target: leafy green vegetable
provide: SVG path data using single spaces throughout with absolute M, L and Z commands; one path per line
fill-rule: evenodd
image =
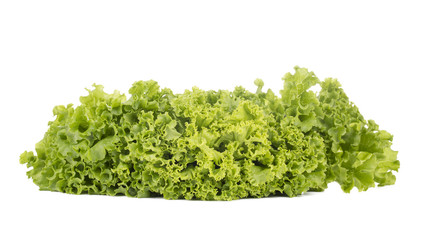
M 112 94 L 105 93 L 102 86 L 96 84 L 89 95 L 80 98 L 81 106 L 58 106 L 54 108 L 55 121 L 49 122 L 50 127 L 41 141 L 35 147 L 37 155 L 32 152 L 23 152 L 19 162 L 33 168 L 26 173 L 41 190 L 57 191 L 75 194 L 86 194 L 126 195 L 132 197 L 162 196 L 168 199 L 230 200 L 248 197 L 262 197 L 279 194 L 284 194 L 293 197 L 308 191 L 323 191 L 329 182 L 337 181 L 345 192 L 350 192 L 353 187 L 363 192 L 370 187 L 394 184 L 395 176 L 391 173 L 398 170 L 397 152 L 391 149 L 392 135 L 378 127 L 374 121 L 364 119 L 354 104 L 350 102 L 336 79 L 320 80 L 308 69 L 295 67 L 295 74 L 287 73 L 284 78 L 284 87 L 279 98 L 270 89 L 263 93 L 263 81 L 258 78 L 255 82 L 259 89 L 254 94 L 239 86 L 232 92 L 226 90 L 206 91 L 195 88 L 176 95 L 168 88 L 161 89 L 155 81 L 137 81 L 130 90 L 131 97 L 127 102 L 125 96 L 116 91 Z M 319 83 L 322 90 L 317 94 L 309 89 Z

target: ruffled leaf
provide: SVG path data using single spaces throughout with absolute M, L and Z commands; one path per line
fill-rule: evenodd
M 249 197 L 262 197 L 281 194 L 293 197 L 309 191 L 323 191 L 329 182 L 337 181 L 345 192 L 349 192 L 355 187 L 361 191 L 373 187 L 393 184 L 396 179 L 392 172 L 399 169 L 400 163 L 397 159 L 397 152 L 391 149 L 393 136 L 382 129 L 372 120 L 366 121 L 344 93 L 338 81 L 332 78 L 321 82 L 313 73 L 304 68 L 295 67 L 295 74 L 287 73 L 284 78 L 284 87 L 279 98 L 272 90 L 263 91 L 264 82 L 260 79 L 254 80 L 257 89 L 254 94 L 239 86 L 233 90 L 205 91 L 195 87 L 180 94 L 174 94 L 170 89 L 162 88 L 154 81 L 137 81 L 129 90 L 131 96 L 127 101 L 125 95 L 116 91 L 111 94 L 104 93 L 102 85 L 94 85 L 94 90 L 88 90 L 88 95 L 80 98 L 81 105 L 56 106 L 53 110 L 55 117 L 41 141 L 36 144 L 34 152 L 22 152 L 19 162 L 31 169 L 26 173 L 41 190 L 57 191 L 75 194 L 125 195 L 131 197 L 163 196 L 168 199 L 230 200 Z M 319 95 L 309 89 L 316 84 L 322 85 Z

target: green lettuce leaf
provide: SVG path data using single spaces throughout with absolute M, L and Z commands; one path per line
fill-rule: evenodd
M 131 197 L 162 196 L 167 199 L 229 200 L 251 197 L 264 197 L 272 195 L 284 195 L 292 197 L 311 191 L 323 191 L 330 182 L 337 181 L 345 192 L 350 192 L 354 187 L 363 192 L 371 187 L 394 184 L 396 179 L 392 171 L 398 171 L 400 163 L 397 159 L 397 152 L 391 149 L 393 136 L 380 128 L 374 121 L 364 119 L 355 105 L 348 99 L 338 81 L 330 78 L 321 81 L 311 72 L 304 68 L 295 67 L 295 72 L 284 75 L 284 87 L 279 98 L 272 90 L 263 91 L 264 82 L 260 79 L 255 80 L 256 92 L 252 93 L 241 87 L 237 87 L 233 90 L 204 91 L 196 87 L 176 95 L 169 89 L 160 87 L 156 81 L 138 81 L 129 89 L 130 99 L 116 91 L 112 94 L 104 93 L 102 85 L 94 85 L 87 95 L 80 98 L 80 105 L 57 106 L 52 110 L 55 116 L 43 138 L 35 147 L 35 153 L 26 151 L 20 155 L 20 163 L 31 169 L 26 173 L 40 189 L 75 194 L 125 195 Z M 318 84 L 322 87 L 318 94 L 309 89 Z

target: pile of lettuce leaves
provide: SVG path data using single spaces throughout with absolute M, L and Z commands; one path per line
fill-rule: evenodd
M 136 81 L 128 92 L 132 95 L 127 101 L 125 95 L 116 91 L 112 94 L 104 93 L 102 85 L 95 85 L 88 95 L 80 98 L 80 106 L 56 106 L 53 111 L 56 120 L 49 122 L 49 128 L 44 137 L 35 147 L 36 153 L 25 151 L 20 157 L 20 162 L 31 169 L 26 173 L 40 189 L 75 194 L 125 195 L 131 197 L 163 197 L 167 199 L 231 200 L 235 199 L 279 195 L 293 197 L 309 191 L 323 191 L 331 181 L 339 183 L 344 192 L 349 192 L 355 187 L 362 192 L 371 187 L 395 184 L 396 178 L 391 171 L 398 171 L 400 164 L 397 158 L 397 152 L 391 149 L 393 135 L 379 128 L 373 120 L 365 120 L 355 105 L 350 101 L 337 80 L 329 78 L 321 81 L 311 72 L 304 68 L 295 67 L 295 74 L 287 73 L 284 77 L 284 86 L 278 97 L 272 90 L 262 91 L 263 81 L 256 79 L 257 90 L 254 94 L 239 86 L 233 90 L 204 91 L 196 87 L 177 95 L 167 88 L 161 89 L 155 81 Z M 308 89 L 319 84 L 322 89 L 317 93 Z

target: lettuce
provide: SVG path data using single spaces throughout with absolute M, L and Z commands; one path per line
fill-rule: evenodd
M 394 184 L 396 179 L 392 172 L 398 170 L 397 152 L 391 149 L 392 135 L 382 129 L 372 120 L 365 120 L 354 104 L 350 102 L 337 80 L 333 79 L 320 80 L 305 68 L 295 67 L 295 74 L 287 73 L 284 78 L 284 87 L 279 98 L 272 90 L 262 91 L 264 81 L 256 79 L 257 92 L 252 93 L 239 86 L 232 92 L 225 90 L 205 91 L 195 87 L 180 94 L 175 94 L 168 88 L 162 88 L 154 81 L 136 81 L 128 92 L 132 95 L 127 101 L 125 95 L 116 91 L 112 94 L 104 93 L 102 85 L 95 85 L 88 95 L 80 98 L 80 106 L 67 105 L 54 107 L 55 120 L 49 123 L 49 128 L 44 137 L 35 147 L 36 152 L 24 152 L 20 157 L 20 162 L 30 168 L 27 174 L 40 189 L 75 194 L 125 195 L 131 197 L 162 196 L 167 199 L 229 200 L 250 197 L 264 197 L 272 195 L 285 195 L 293 197 L 308 191 L 323 191 L 329 182 L 337 181 L 346 193 L 355 187 L 362 192 L 371 187 Z M 317 94 L 309 89 L 316 85 L 321 85 L 321 91 Z

